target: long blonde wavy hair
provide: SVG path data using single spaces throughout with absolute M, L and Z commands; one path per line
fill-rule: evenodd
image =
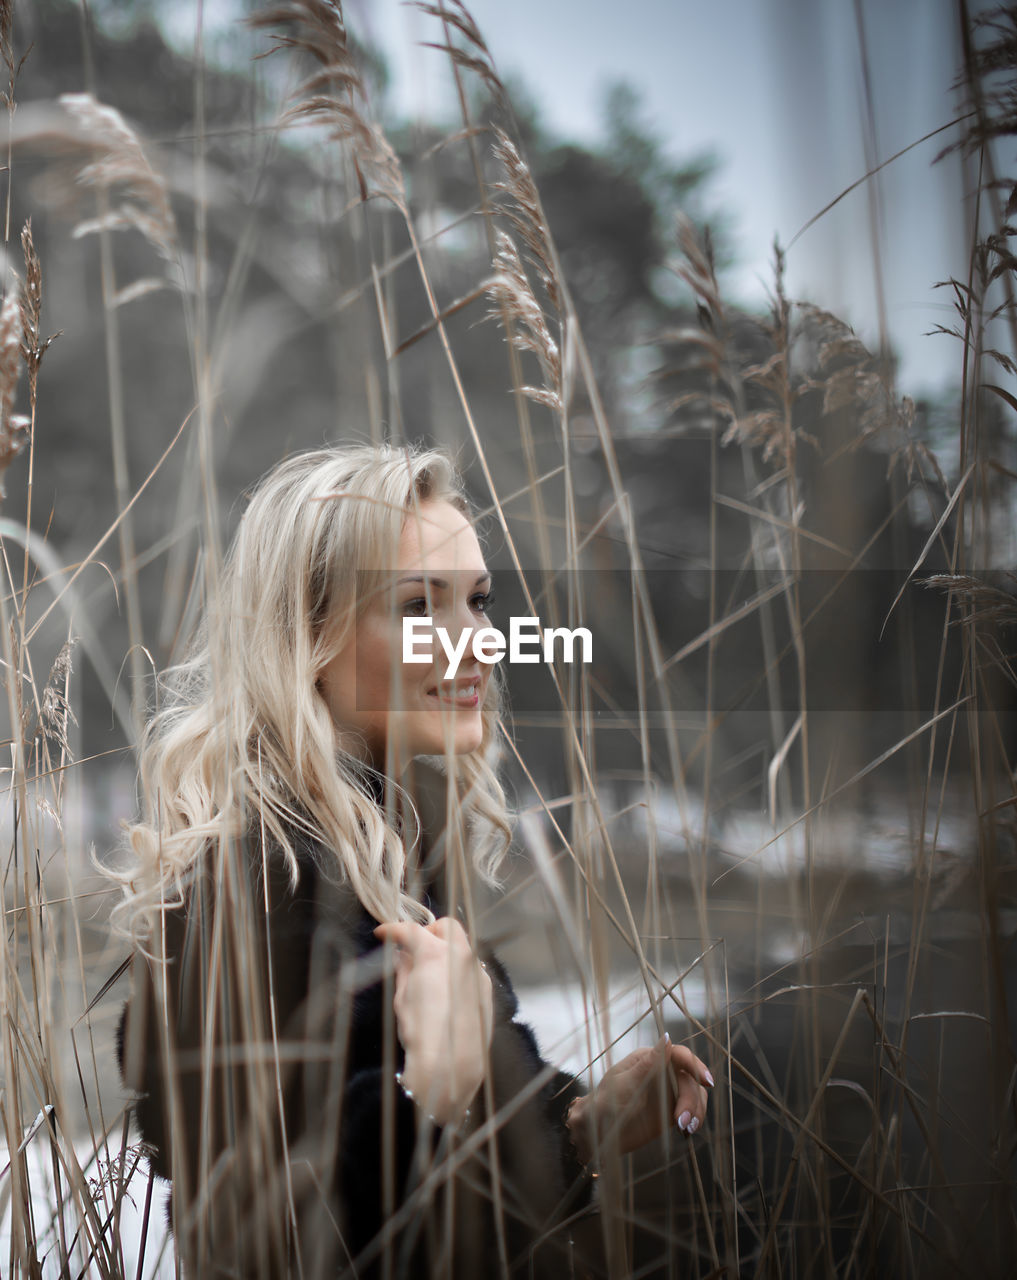
M 377 919 L 432 918 L 405 886 L 407 840 L 379 807 L 362 760 L 343 749 L 317 683 L 322 670 L 350 638 L 362 611 L 393 567 L 403 522 L 424 502 L 447 501 L 468 516 L 471 510 L 452 460 L 440 449 L 353 444 L 294 455 L 270 471 L 255 489 L 207 603 L 205 617 L 188 658 L 165 674 L 158 687 L 165 702 L 148 723 L 140 749 L 141 820 L 127 829 L 134 865 L 115 874 L 125 893 L 114 914 L 114 924 L 139 942 L 149 935 L 158 912 L 181 902 L 189 875 L 206 853 L 260 823 L 281 851 L 296 882 L 295 831 L 309 837 L 334 856 L 334 874 L 349 883 L 366 909 Z M 477 873 L 491 882 L 511 837 L 504 796 L 495 772 L 502 695 L 499 680 L 490 679 L 482 709 L 483 737 L 477 751 L 443 757 L 454 801 L 447 810 Z

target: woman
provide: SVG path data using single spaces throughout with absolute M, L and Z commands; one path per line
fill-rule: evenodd
M 421 663 L 402 662 L 403 618 L 427 616 L 454 637 L 485 624 L 490 580 L 461 485 L 446 454 L 430 449 L 359 446 L 313 452 L 283 462 L 261 482 L 245 513 L 217 583 L 193 657 L 173 675 L 170 703 L 149 724 L 140 759 L 145 818 L 130 830 L 136 864 L 125 874 L 121 921 L 138 943 L 131 996 L 120 1026 L 119 1061 L 155 1171 L 172 1180 L 172 1224 L 185 1269 L 191 1275 L 563 1275 L 569 1239 L 561 1224 L 590 1200 L 590 1179 L 604 1150 L 631 1151 L 673 1123 L 692 1133 L 704 1118 L 709 1071 L 688 1049 L 665 1042 L 618 1062 L 592 1094 L 542 1061 L 502 967 L 475 936 L 473 894 L 479 881 L 493 882 L 511 832 L 495 771 L 501 690 L 493 667 L 467 656 L 451 680 L 440 650 Z

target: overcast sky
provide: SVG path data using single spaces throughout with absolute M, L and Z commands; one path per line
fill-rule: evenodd
M 786 245 L 809 218 L 866 171 L 863 63 L 855 5 L 845 0 L 524 0 L 470 0 L 469 6 L 502 71 L 521 77 L 552 127 L 564 137 L 591 139 L 598 136 L 602 90 L 611 79 L 625 78 L 639 88 L 655 126 L 676 158 L 713 148 L 723 161 L 710 195 L 734 220 L 738 265 L 730 286 L 743 301 L 760 301 L 771 276 L 773 234 Z M 901 389 L 915 394 L 951 381 L 960 363 L 947 338 L 923 336 L 937 321 L 949 322 L 945 290 L 933 291 L 934 282 L 964 271 L 966 261 L 962 167 L 956 158 L 931 163 L 952 132 L 924 143 L 883 171 L 874 188 L 889 330 L 902 359 Z M 959 103 L 950 88 L 958 65 L 955 0 L 865 0 L 862 8 L 874 110 L 876 153 L 881 161 L 955 117 Z M 869 188 L 866 183 L 794 244 L 787 263 L 792 293 L 836 310 L 875 345 L 880 331 Z M 435 37 L 435 21 L 396 0 L 346 0 L 350 23 L 373 34 L 391 58 L 394 100 L 406 113 L 451 111 L 443 56 L 419 45 Z

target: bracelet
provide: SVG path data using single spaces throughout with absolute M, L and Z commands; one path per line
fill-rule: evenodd
M 442 1125 L 432 1113 L 425 1111 L 419 1100 L 407 1085 L 402 1071 L 396 1071 L 395 1080 L 404 1095 L 417 1107 L 421 1110 L 433 1126 L 437 1128 L 452 1127 L 454 1132 L 459 1133 L 464 1132 L 469 1123 L 471 1116 L 471 1108 L 467 1108 L 457 1126 Z

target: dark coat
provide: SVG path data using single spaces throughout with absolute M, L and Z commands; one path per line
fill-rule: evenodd
M 495 1014 L 490 1073 L 463 1132 L 435 1129 L 394 1079 L 403 1059 L 392 1011 L 392 980 L 383 976 L 375 923 L 347 885 L 334 882 L 335 859 L 306 838 L 294 838 L 300 877 L 294 890 L 279 850 L 264 850 L 255 832 L 213 867 L 210 857 L 187 892 L 187 906 L 164 912 L 165 965 L 135 955 L 132 993 L 119 1027 L 118 1059 L 155 1172 L 173 1181 L 172 1226 L 188 1273 L 197 1276 L 411 1277 L 568 1276 L 569 1218 L 589 1203 L 589 1184 L 569 1141 L 564 1115 L 582 1086 L 544 1064 L 531 1029 L 516 1019 L 517 1003 L 508 974 L 489 950 L 479 948 L 493 982 Z M 438 915 L 444 906 L 437 883 L 428 903 Z

